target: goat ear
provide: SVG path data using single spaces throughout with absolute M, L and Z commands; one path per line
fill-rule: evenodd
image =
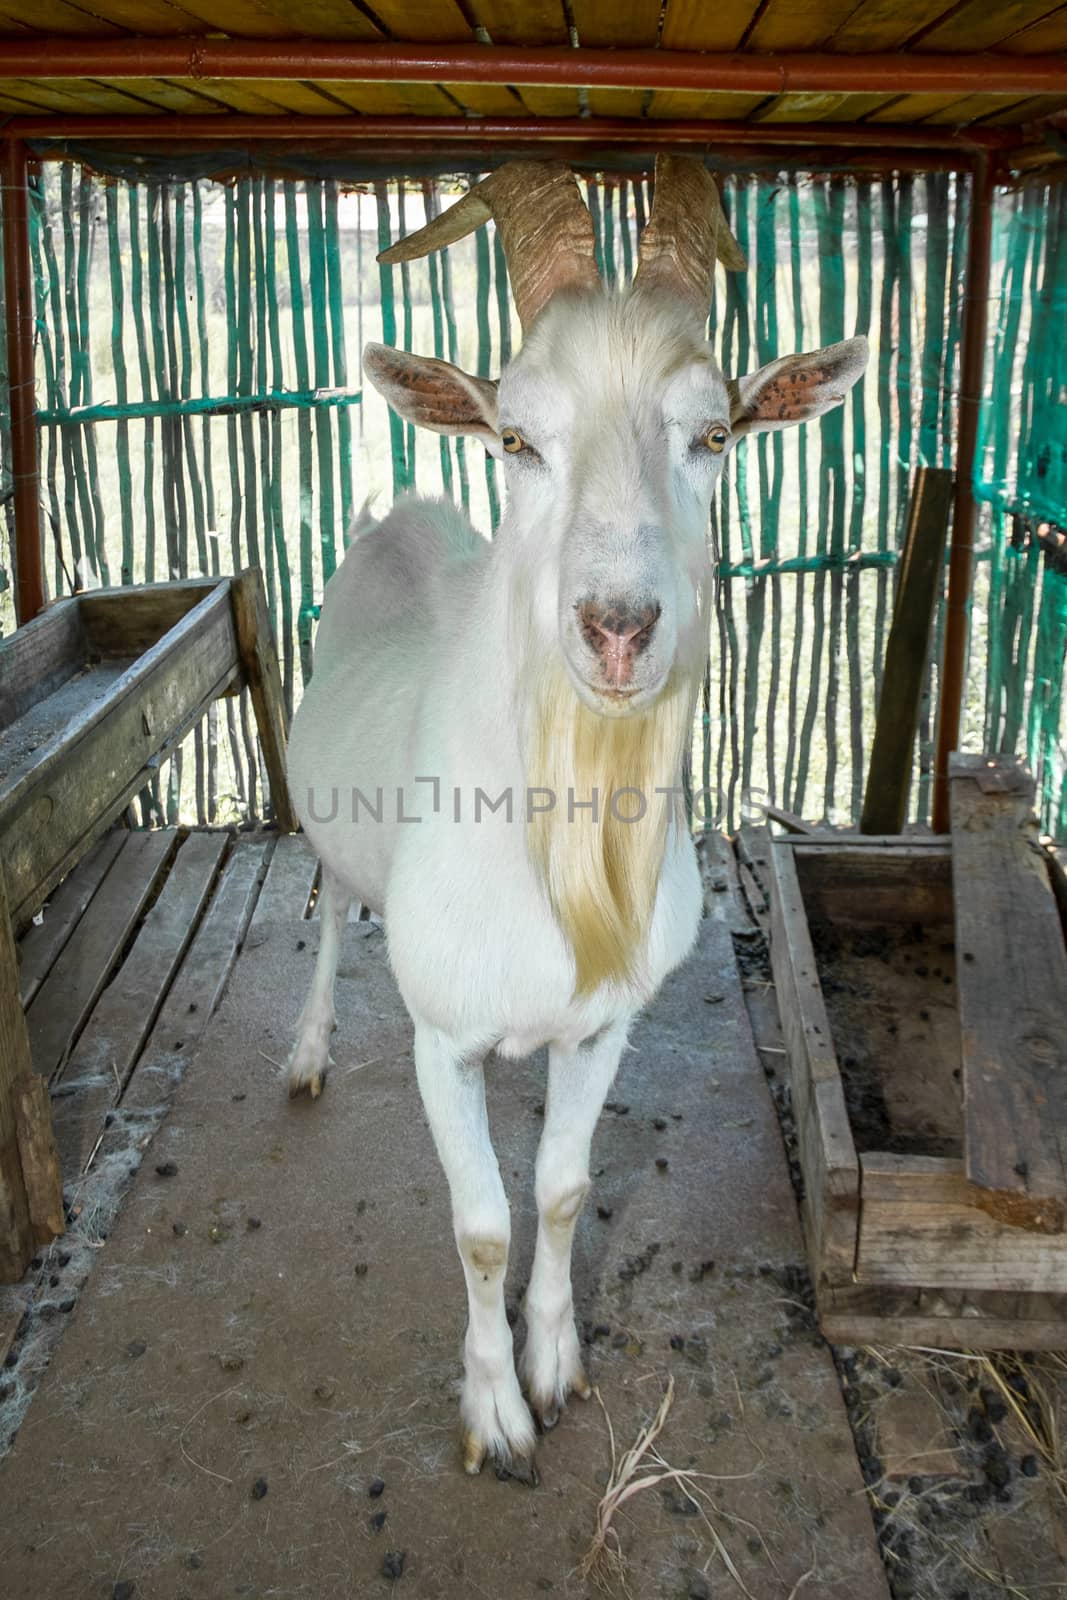
M 843 403 L 848 391 L 864 373 L 868 358 L 867 338 L 857 337 L 824 348 L 816 352 L 783 357 L 728 385 L 731 408 L 731 429 L 735 436 L 779 429 L 813 419 Z
M 497 382 L 468 375 L 452 364 L 435 358 L 418 356 L 374 343 L 365 346 L 362 365 L 366 376 L 394 410 L 407 421 L 439 433 L 452 435 L 467 434 L 479 436 L 495 454 L 500 450 L 497 429 Z

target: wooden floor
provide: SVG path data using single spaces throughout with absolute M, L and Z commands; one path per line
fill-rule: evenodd
M 606 1417 L 597 1402 L 575 1403 L 539 1448 L 540 1489 L 462 1475 L 456 1452 L 456 1394 L 464 1302 L 446 1195 L 413 1078 L 410 1030 L 375 923 L 349 923 L 339 971 L 336 1064 L 321 1102 L 287 1102 L 282 1067 L 317 947 L 318 921 L 305 915 L 315 864 L 301 838 L 278 840 L 224 999 L 208 1019 L 268 846 L 207 836 L 127 838 L 113 861 L 95 860 L 96 892 L 69 892 L 71 931 L 62 949 L 27 962 L 36 1042 L 63 1061 L 71 1025 L 54 1023 L 47 989 L 69 984 L 87 1021 L 57 1082 L 71 1089 L 58 1126 L 68 1167 L 77 1201 L 85 1209 L 37 1275 L 36 1297 L 17 1349 L 66 1327 L 0 1474 L 0 1564 L 14 1592 L 74 1600 L 133 1582 L 136 1596 L 343 1596 L 384 1593 L 386 1556 L 405 1554 L 404 1591 L 423 1600 L 599 1593 L 576 1576 L 612 1460 Z M 710 916 L 694 960 L 672 978 L 635 1032 L 594 1146 L 595 1192 L 576 1239 L 576 1302 L 592 1374 L 623 1449 L 655 1412 L 672 1377 L 674 1399 L 661 1440 L 666 1460 L 703 1474 L 708 1519 L 669 1481 L 637 1496 L 617 1518 L 634 1600 L 719 1592 L 729 1581 L 715 1541 L 721 1539 L 756 1600 L 788 1600 L 813 1564 L 824 1600 L 886 1600 L 887 1588 L 833 1362 L 803 1303 L 803 1249 L 777 1124 L 753 1047 L 728 925 Z M 514 1214 L 509 1303 L 516 1318 L 534 1236 L 533 1165 L 544 1093 L 544 1061 L 490 1063 L 490 1119 Z M 94 1189 L 144 1129 L 181 1055 L 189 1065 L 75 1306 L 56 1262 L 82 1236 Z M 113 983 L 100 993 L 108 958 L 162 878 L 162 887 Z
M 22 983 L 37 1068 L 49 1077 L 71 1224 L 18 1287 L 1 1291 L 0 1409 L 0 1523 L 0 1593 L 65 1600 L 97 1595 L 218 1600 L 231 1594 L 324 1597 L 387 1593 L 387 1558 L 404 1553 L 404 1592 L 425 1600 L 600 1594 L 577 1577 L 612 1457 L 604 1410 L 575 1404 L 539 1448 L 541 1489 L 463 1477 L 455 1463 L 455 1402 L 464 1304 L 444 1188 L 413 1080 L 410 1031 L 376 922 L 349 923 L 339 968 L 336 1064 L 320 1103 L 286 1101 L 283 1066 L 317 947 L 313 860 L 302 839 L 242 834 L 113 832 L 59 890 L 22 942 Z M 973 1600 L 1059 1592 L 1067 1535 L 1053 1478 L 1018 1467 L 1034 1444 L 1001 1422 L 990 1445 L 970 1438 L 988 1374 L 978 1363 L 892 1350 L 832 1354 L 813 1328 L 795 1201 L 769 1087 L 789 1125 L 783 1042 L 758 930 L 767 931 L 761 835 L 745 829 L 736 856 L 723 839 L 706 842 L 707 915 L 695 957 L 671 979 L 636 1029 L 594 1144 L 595 1194 L 576 1236 L 575 1293 L 588 1364 L 623 1450 L 674 1382 L 674 1401 L 660 1443 L 666 1462 L 706 1476 L 700 1512 L 670 1483 L 635 1496 L 616 1519 L 634 1600 L 749 1593 L 756 1600 L 888 1600 L 871 1511 L 877 1509 L 898 1589 L 920 1599 L 966 1591 Z M 543 1061 L 489 1064 L 490 1120 L 514 1215 L 508 1304 L 522 1338 L 519 1304 L 534 1233 L 532 1166 L 544 1093 Z M 1011 1487 L 989 1497 L 993 1450 L 1011 1462 Z
M 50 1084 L 54 1126 L 68 1204 L 77 1205 L 78 1186 L 107 1146 L 127 1143 L 139 1120 L 165 1108 L 168 1087 L 195 1052 L 231 973 L 276 842 L 274 835 L 234 835 L 231 831 L 134 831 L 113 828 L 58 889 L 19 945 L 21 998 L 26 1011 L 34 1067 Z M 0 1293 L 0 1361 L 22 1315 L 29 1284 Z

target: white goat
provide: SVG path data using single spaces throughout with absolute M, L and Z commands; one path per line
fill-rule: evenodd
M 496 385 L 440 361 L 368 345 L 364 372 L 402 417 L 441 433 L 475 434 L 505 466 L 509 505 L 492 544 L 449 502 L 407 499 L 353 544 L 328 586 L 315 648 L 315 672 L 293 724 L 288 767 L 293 801 L 323 865 L 319 959 L 290 1062 L 290 1090 L 319 1094 L 327 1064 L 339 943 L 352 897 L 384 914 L 391 965 L 414 1023 L 417 1082 L 451 1192 L 455 1235 L 470 1299 L 461 1408 L 464 1466 L 477 1473 L 487 1454 L 519 1475 L 531 1476 L 535 1432 L 516 1372 L 504 1297 L 510 1214 L 487 1126 L 482 1062 L 550 1047 L 545 1122 L 536 1165 L 537 1244 L 525 1305 L 528 1334 L 520 1368 L 535 1417 L 548 1428 L 570 1392 L 588 1396 L 573 1316 L 569 1261 L 576 1220 L 587 1194 L 590 1139 L 634 1016 L 694 944 L 702 907 L 695 851 L 676 798 L 708 643 L 711 570 L 706 541 L 710 501 L 729 451 L 741 436 L 813 418 L 840 403 L 867 363 L 862 338 L 777 362 L 727 384 L 704 337 L 717 246 L 727 266 L 744 267 L 703 164 L 669 156 L 658 161 L 654 206 L 631 290 L 606 291 L 596 271 L 591 220 L 570 172 L 555 164 L 508 164 L 383 259 L 410 259 L 454 241 L 494 215 L 503 241 L 525 342 Z

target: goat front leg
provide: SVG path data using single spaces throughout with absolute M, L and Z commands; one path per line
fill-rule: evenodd
M 544 1429 L 553 1426 L 570 1392 L 587 1399 L 591 1391 L 582 1363 L 573 1312 L 571 1276 L 572 1243 L 577 1219 L 589 1190 L 589 1156 L 592 1133 L 615 1074 L 626 1039 L 629 1018 L 610 1026 L 574 1050 L 550 1048 L 545 1123 L 536 1162 L 537 1238 L 534 1262 L 525 1302 L 528 1333 L 522 1360 L 523 1381 L 533 1410 Z
M 464 1470 L 476 1475 L 488 1455 L 514 1476 L 533 1484 L 534 1427 L 515 1372 L 512 1332 L 506 1317 L 504 1286 L 510 1242 L 510 1217 L 506 1198 L 489 1132 L 482 1061 L 467 1061 L 454 1043 L 436 1030 L 416 1024 L 415 1057 L 418 1082 L 438 1154 L 450 1187 L 454 1232 L 467 1286 L 468 1320 L 464 1349 L 464 1377 L 461 1401 L 461 1445 Z
M 341 940 L 352 898 L 333 873 L 323 863 L 318 905 L 320 926 L 319 948 L 311 987 L 299 1021 L 297 1038 L 289 1058 L 289 1095 L 294 1097 L 306 1089 L 314 1100 L 320 1094 L 329 1061 L 329 1042 L 336 1025 L 334 1005 L 334 989 Z

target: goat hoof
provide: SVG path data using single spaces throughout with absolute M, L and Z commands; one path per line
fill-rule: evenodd
M 539 1476 L 532 1456 L 529 1457 L 510 1457 L 506 1463 L 498 1463 L 495 1470 L 497 1478 L 501 1481 L 512 1479 L 531 1489 L 539 1487 Z
M 570 1378 L 544 1395 L 539 1395 L 531 1386 L 527 1385 L 527 1399 L 533 1415 L 541 1431 L 548 1432 L 557 1425 L 567 1400 L 573 1395 L 585 1401 L 590 1399 L 593 1391 L 583 1367 L 579 1362 Z
M 460 1439 L 461 1451 L 464 1472 L 471 1476 L 478 1475 L 482 1468 L 486 1454 L 486 1447 L 470 1430 L 462 1430 Z
M 306 1092 L 313 1101 L 321 1095 L 327 1074 L 323 1071 L 314 1073 L 309 1077 L 297 1079 L 290 1078 L 288 1090 L 289 1099 L 294 1099 Z

